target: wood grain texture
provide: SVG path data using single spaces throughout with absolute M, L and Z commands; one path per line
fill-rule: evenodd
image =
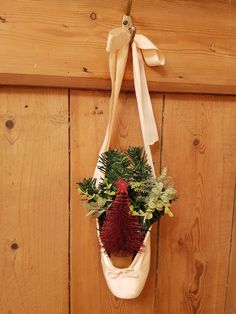
M 228 276 L 228 282 L 227 293 L 225 313 L 227 314 L 231 314 L 236 313 L 236 266 L 235 268 L 236 262 L 236 212 L 235 214 L 236 208 L 236 190 L 235 188 L 234 203 L 234 208 L 232 224 L 231 246 L 230 255 L 230 264 Z
M 0 36 L 1 40 L 0 51 L 0 84 L 17 84 L 63 86 L 68 86 L 84 88 L 110 88 L 107 54 L 105 50 L 107 34 L 112 29 L 119 26 L 126 6 L 126 1 L 120 0 L 113 2 L 111 7 L 109 0 L 98 1 L 86 0 L 82 1 L 70 0 L 65 3 L 63 0 L 42 1 L 23 0 L 19 1 L 8 0 L 1 3 L 0 22 Z M 147 36 L 164 52 L 166 59 L 166 66 L 162 69 L 148 69 L 149 88 L 154 91 L 166 91 L 214 93 L 236 93 L 236 5 L 235 1 L 217 0 L 204 1 L 186 0 L 182 1 L 178 0 L 145 1 L 138 0 L 133 1 L 132 16 L 138 32 Z M 131 89 L 133 85 L 132 80 L 132 68 L 129 62 L 124 84 L 124 88 Z
M 162 157 L 163 165 L 167 166 L 171 175 L 176 179 L 176 184 L 179 195 L 178 201 L 174 206 L 174 218 L 171 220 L 166 217 L 161 221 L 160 232 L 159 260 L 157 290 L 157 313 L 167 314 L 184 313 L 196 313 L 219 314 L 224 313 L 226 294 L 233 210 L 235 168 L 235 154 L 236 116 L 236 98 L 228 97 L 181 95 L 167 95 L 165 101 L 163 132 L 163 153 Z
M 104 136 L 108 115 L 108 109 L 109 93 L 103 92 L 90 92 L 73 90 L 71 94 L 71 168 L 72 177 L 71 180 L 72 220 L 71 243 L 71 305 L 73 314 L 79 313 L 84 314 L 96 313 L 107 314 L 117 313 L 128 314 L 149 314 L 153 312 L 154 308 L 156 264 L 156 247 L 157 239 L 156 226 L 152 231 L 152 257 L 150 274 L 144 290 L 138 299 L 130 300 L 122 300 L 113 296 L 108 289 L 104 279 L 99 258 L 99 249 L 95 226 L 95 221 L 86 217 L 86 211 L 83 207 L 81 199 L 75 188 L 76 183 L 85 177 L 92 176 L 95 168 L 98 153 Z M 135 99 L 134 95 L 129 93 L 121 95 L 112 141 L 112 146 L 121 149 L 125 149 L 130 145 L 142 145 L 142 141 Z M 161 133 L 162 99 L 162 95 L 152 95 L 154 110 L 158 124 L 158 128 Z M 159 167 L 160 151 L 159 144 L 153 146 L 153 153 L 157 168 Z
M 68 123 L 68 116 L 67 91 L 61 89 L 13 88 L 1 87 L 0 92 L 0 175 L 1 179 L 0 200 L 0 314 L 40 314 L 44 313 L 57 314 L 65 314 L 69 312 L 68 297 Z

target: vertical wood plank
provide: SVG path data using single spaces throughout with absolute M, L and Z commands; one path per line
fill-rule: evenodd
M 163 165 L 167 166 L 171 175 L 176 179 L 176 184 L 179 195 L 179 199 L 174 208 L 174 217 L 171 221 L 167 216 L 161 221 L 160 234 L 159 259 L 157 290 L 157 313 L 165 314 L 186 313 L 196 313 L 219 314 L 224 313 L 229 257 L 233 205 L 235 166 L 235 148 L 232 144 L 235 140 L 235 111 L 236 99 L 232 97 L 224 97 L 193 95 L 167 95 L 165 103 L 163 135 Z
M 69 312 L 68 300 L 68 102 L 67 91 L 58 89 L 18 88 L 1 87 L 0 92 L 0 175 L 1 179 L 0 190 L 0 313 L 15 314 L 35 313 L 65 314 Z
M 103 276 L 99 256 L 99 250 L 98 241 L 96 236 L 95 221 L 86 217 L 86 211 L 83 207 L 81 199 L 76 190 L 76 183 L 85 177 L 92 176 L 95 168 L 98 153 L 104 136 L 108 115 L 109 92 L 93 92 L 72 90 L 71 97 L 71 170 L 72 176 L 71 180 L 72 220 L 71 249 L 71 267 L 72 289 L 71 294 L 72 314 L 78 313 L 82 314 L 91 313 L 111 314 L 115 313 L 130 314 L 134 313 L 139 314 L 148 314 L 153 313 L 155 292 L 155 281 L 156 245 L 157 239 L 156 232 L 156 228 L 153 229 L 152 236 L 152 250 L 153 254 L 151 264 L 151 268 L 148 280 L 143 292 L 138 299 L 130 300 L 122 300 L 113 296 L 108 289 Z M 119 149 L 125 149 L 131 145 L 142 146 L 142 141 L 135 98 L 133 94 L 128 93 L 121 95 L 112 140 L 112 146 Z M 159 132 L 161 129 L 162 107 L 162 95 L 152 95 L 155 115 L 159 126 Z M 157 168 L 159 167 L 160 150 L 158 145 L 153 146 L 153 153 Z
M 230 261 L 230 265 L 228 277 L 227 295 L 225 313 L 227 314 L 231 314 L 236 313 L 236 266 L 235 268 L 236 262 L 236 212 L 235 214 L 236 208 L 236 190 L 235 188 L 234 203 L 234 210 L 233 214 L 232 231 L 231 240 Z

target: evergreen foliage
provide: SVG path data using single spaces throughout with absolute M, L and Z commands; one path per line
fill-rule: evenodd
M 108 180 L 113 183 L 117 181 L 122 177 L 128 182 L 133 181 L 141 181 L 147 179 L 151 177 L 151 167 L 147 163 L 146 156 L 142 148 L 138 147 L 130 147 L 127 151 L 123 152 L 119 152 L 116 150 L 110 150 L 102 154 L 99 158 L 99 165 L 98 167 Z
M 98 218 L 101 229 L 108 209 L 111 207 L 115 199 L 117 190 L 116 183 L 122 178 L 129 183 L 128 192 L 130 203 L 129 208 L 132 215 L 137 217 L 140 222 L 141 230 L 146 232 L 152 224 L 166 214 L 173 216 L 170 210 L 171 203 L 176 199 L 176 191 L 173 186 L 169 183 L 171 178 L 167 176 L 167 172 L 165 168 L 157 178 L 152 177 L 151 167 L 147 163 L 146 155 L 143 149 L 139 147 L 130 147 L 127 151 L 121 152 L 114 150 L 110 150 L 102 154 L 99 158 L 99 163 L 98 167 L 104 175 L 104 179 L 102 179 L 98 187 L 96 185 L 96 179 L 90 178 L 84 180 L 78 183 L 78 187 L 81 193 L 87 201 L 86 207 L 88 210 L 88 215 Z

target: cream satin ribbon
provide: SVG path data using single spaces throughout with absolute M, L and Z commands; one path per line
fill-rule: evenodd
M 160 53 L 158 48 L 145 36 L 138 34 L 133 37 L 132 47 L 133 69 L 135 90 L 137 101 L 139 114 L 144 146 L 147 156 L 147 163 L 151 166 L 153 175 L 155 178 L 155 173 L 150 146 L 159 140 L 158 133 L 152 107 L 145 73 L 144 60 L 150 66 L 164 65 L 165 61 L 164 56 Z M 131 35 L 128 29 L 124 26 L 119 28 L 114 29 L 109 33 L 106 50 L 110 52 L 109 59 L 109 65 L 112 87 L 111 95 L 109 105 L 109 115 L 108 124 L 104 140 L 101 148 L 99 154 L 100 155 L 109 149 L 111 137 L 119 95 L 127 61 L 130 43 Z M 100 170 L 96 166 L 94 176 L 97 180 L 97 185 L 98 185 L 103 176 Z M 98 160 L 97 165 L 100 164 Z

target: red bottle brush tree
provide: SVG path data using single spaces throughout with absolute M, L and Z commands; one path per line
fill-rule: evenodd
M 129 208 L 130 202 L 127 189 L 129 184 L 122 178 L 116 183 L 117 189 L 116 196 L 111 206 L 107 211 L 106 217 L 101 230 L 100 235 L 103 246 L 108 255 L 122 256 L 122 257 L 126 256 L 135 255 L 142 247 L 143 242 L 145 235 L 141 230 L 141 225 L 139 217 L 131 215 Z

